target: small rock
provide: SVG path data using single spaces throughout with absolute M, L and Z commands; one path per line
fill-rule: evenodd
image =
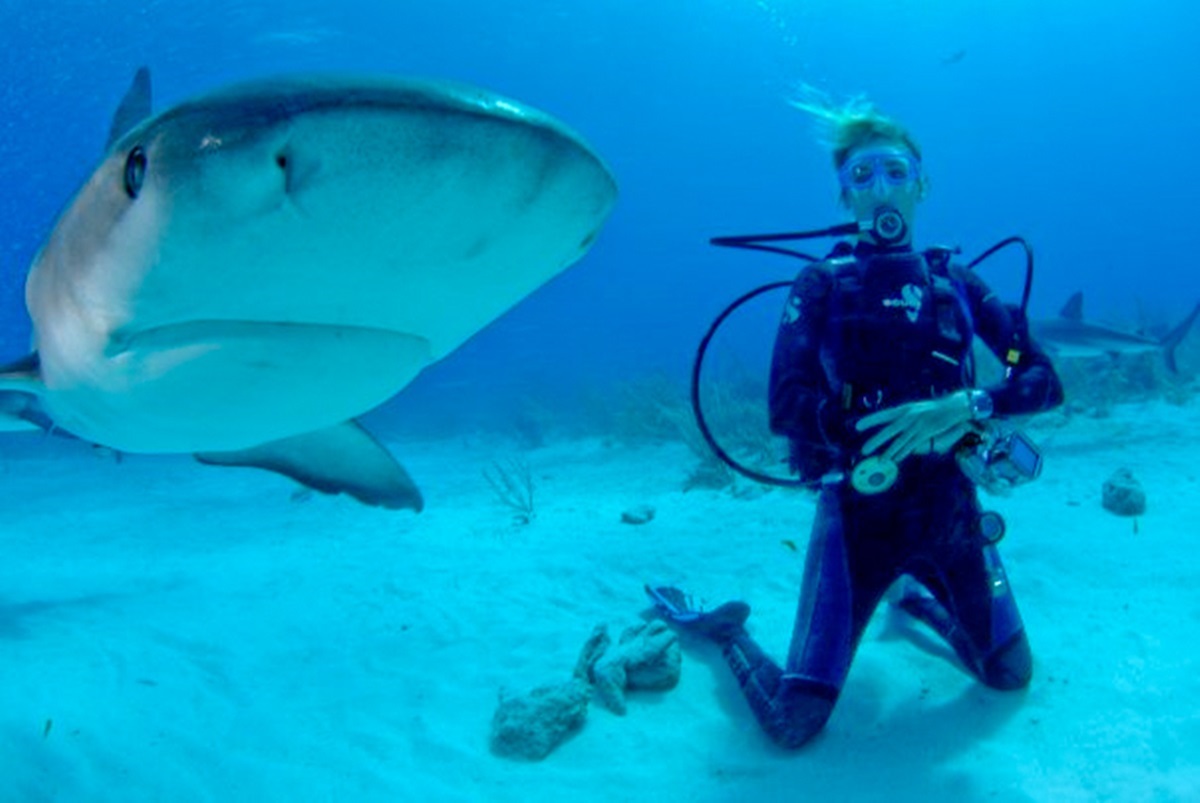
M 655 517 L 655 510 L 652 506 L 646 505 L 639 505 L 626 510 L 621 515 L 621 522 L 626 524 L 635 525 L 641 525 L 650 522 Z
M 735 483 L 731 490 L 731 495 L 735 498 L 744 501 L 751 501 L 756 500 L 766 495 L 769 489 L 758 483 Z
M 501 696 L 501 701 L 493 717 L 490 744 L 492 752 L 501 757 L 539 761 L 581 728 L 585 722 L 591 687 L 582 680 L 574 679 L 565 683 L 540 687 L 522 696 Z
M 734 475 L 731 469 L 718 459 L 706 459 L 696 465 L 685 480 L 682 489 L 684 493 L 698 488 L 706 490 L 722 490 L 734 483 Z
M 1117 515 L 1126 516 L 1136 516 L 1144 514 L 1146 507 L 1146 495 L 1141 485 L 1128 468 L 1122 468 L 1117 470 L 1104 482 L 1102 490 L 1102 506 L 1107 510 Z

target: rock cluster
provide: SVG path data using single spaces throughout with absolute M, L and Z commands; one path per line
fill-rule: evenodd
M 535 761 L 542 759 L 584 726 L 590 699 L 594 696 L 601 705 L 619 715 L 627 713 L 626 692 L 632 690 L 667 690 L 678 684 L 681 668 L 681 655 L 677 635 L 661 620 L 627 626 L 614 646 L 606 625 L 598 625 L 585 643 L 571 679 L 562 683 L 542 686 L 522 695 L 502 695 L 492 721 L 491 750 L 502 757 Z
M 661 619 L 632 626 L 623 632 L 616 646 L 599 653 L 587 670 L 587 677 L 593 685 L 598 702 L 614 713 L 624 715 L 627 709 L 625 697 L 626 690 L 669 690 L 677 684 L 681 673 L 681 655 L 677 636 Z

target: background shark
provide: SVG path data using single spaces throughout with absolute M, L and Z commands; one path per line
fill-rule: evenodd
M 575 134 L 544 114 L 482 90 L 449 84 L 327 77 L 279 79 L 229 88 L 150 116 L 150 79 L 140 70 L 113 121 L 108 154 L 61 216 L 32 266 L 25 288 L 36 350 L 0 373 L 0 411 L 13 426 L 58 427 L 86 440 L 131 453 L 192 452 L 207 462 L 268 467 L 325 491 L 345 491 L 370 504 L 419 509 L 422 497 L 399 465 L 352 420 L 397 393 L 419 373 L 582 256 L 592 244 L 616 200 L 616 185 L 606 166 Z
M 1200 313 L 1200 302 L 1185 319 L 1160 340 L 1084 321 L 1083 312 L 1083 297 L 1080 291 L 1070 297 L 1057 318 L 1031 321 L 1031 332 L 1036 340 L 1058 355 L 1068 357 L 1080 357 L 1139 353 L 1161 350 L 1169 370 L 1173 373 L 1178 372 L 1174 351 L 1184 339 Z

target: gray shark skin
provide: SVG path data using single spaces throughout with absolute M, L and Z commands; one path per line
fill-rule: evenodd
M 1031 332 L 1035 339 L 1056 355 L 1066 357 L 1087 357 L 1128 354 L 1162 351 L 1168 369 L 1173 373 L 1178 373 L 1175 352 L 1200 314 L 1200 302 L 1185 319 L 1160 340 L 1084 321 L 1082 292 L 1071 296 L 1057 318 L 1031 321 Z
M 414 377 L 583 256 L 597 236 L 616 199 L 616 184 L 604 163 L 570 130 L 543 113 L 480 89 L 444 83 L 325 76 L 280 78 L 227 88 L 148 117 L 150 76 L 140 71 L 114 121 L 107 155 L 57 221 L 30 270 L 25 290 L 36 350 L 0 374 L 0 411 L 11 427 L 52 426 L 94 443 L 133 453 L 200 453 L 204 462 L 269 467 L 324 491 L 345 491 L 371 504 L 420 509 L 420 495 L 399 466 L 353 420 L 402 390 Z M 367 463 L 393 472 L 375 487 Z

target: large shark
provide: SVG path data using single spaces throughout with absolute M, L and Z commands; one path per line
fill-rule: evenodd
M 123 452 L 196 454 L 203 462 L 268 467 L 325 492 L 346 492 L 370 504 L 420 510 L 422 496 L 399 464 L 353 420 L 403 389 L 415 376 L 581 257 L 591 246 L 616 200 L 616 185 L 604 163 L 571 131 L 544 113 L 480 89 L 434 82 L 323 77 L 277 79 L 227 88 L 150 116 L 150 76 L 142 69 L 116 112 L 106 156 L 58 220 L 27 275 L 26 300 L 34 331 L 34 352 L 0 371 L 0 412 L 12 428 L 54 428 Z
M 1184 339 L 1200 314 L 1200 304 L 1179 324 L 1160 339 L 1120 330 L 1089 322 L 1084 319 L 1082 293 L 1077 292 L 1070 297 L 1057 318 L 1031 321 L 1031 331 L 1036 340 L 1046 346 L 1055 354 L 1066 357 L 1085 357 L 1162 351 L 1168 368 L 1173 374 L 1178 372 L 1175 356 L 1176 349 Z

